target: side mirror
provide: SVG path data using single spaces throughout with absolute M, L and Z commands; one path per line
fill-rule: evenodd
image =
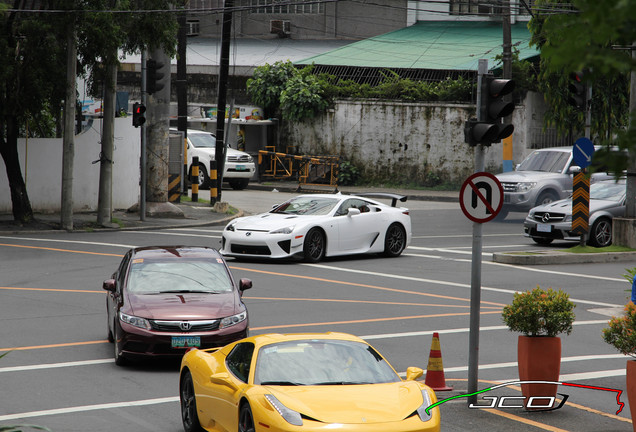
M 245 290 L 252 288 L 252 281 L 249 279 L 245 278 L 241 278 L 239 282 L 239 289 L 241 293 Z
M 423 374 L 424 370 L 418 367 L 408 367 L 406 373 L 406 380 L 409 381 L 414 381 L 421 377 Z
M 573 165 L 569 167 L 568 172 L 570 174 L 575 174 L 581 172 L 581 170 L 580 166 L 574 165 Z
M 360 209 L 356 208 L 349 208 L 348 211 L 347 215 L 350 216 L 357 215 L 361 213 Z
M 103 289 L 110 292 L 115 292 L 116 290 L 116 283 L 114 279 L 108 279 L 104 281 L 103 282 Z

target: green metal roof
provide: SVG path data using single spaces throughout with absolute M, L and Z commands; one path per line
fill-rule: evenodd
M 477 71 L 479 59 L 489 59 L 489 69 L 497 68 L 500 62 L 495 61 L 495 56 L 502 54 L 503 31 L 501 23 L 477 21 L 419 21 L 414 25 L 395 31 L 350 44 L 334 50 L 294 62 L 299 65 L 308 64 L 357 67 Z M 511 37 L 513 48 L 519 49 L 519 59 L 525 59 L 539 55 L 539 51 L 534 47 L 529 46 L 530 34 L 526 23 L 518 23 L 511 26 Z

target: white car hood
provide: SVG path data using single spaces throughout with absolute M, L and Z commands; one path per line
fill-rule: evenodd
M 554 173 L 534 171 L 512 171 L 510 172 L 500 173 L 495 175 L 497 179 L 501 182 L 513 183 L 526 182 L 534 182 L 545 179 L 554 178 L 559 178 L 564 175 L 560 173 Z
M 324 215 L 315 216 L 309 215 L 296 215 L 277 213 L 263 213 L 258 215 L 245 217 L 237 219 L 233 226 L 237 230 L 267 231 L 287 227 L 301 223 L 303 224 L 326 218 Z
M 207 155 L 210 159 L 211 160 L 215 160 L 215 149 L 213 148 L 201 147 L 194 147 L 194 151 L 199 154 L 203 154 Z M 245 153 L 229 147 L 226 150 L 226 158 L 232 155 L 240 156 L 241 155 L 245 154 Z

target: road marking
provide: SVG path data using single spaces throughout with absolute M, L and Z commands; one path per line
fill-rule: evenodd
M 404 280 L 408 280 L 427 283 L 452 286 L 464 288 L 471 288 L 470 284 L 450 282 L 445 281 L 414 277 L 390 274 L 374 272 L 371 272 L 367 270 L 358 270 L 338 267 L 321 264 L 302 264 L 300 265 L 352 273 L 359 273 L 364 274 Z M 570 300 L 583 304 L 600 305 L 608 307 L 621 307 L 624 305 L 618 305 L 572 298 Z M 518 291 L 513 290 L 489 287 L 482 286 L 480 289 L 489 291 L 513 294 Z M 625 282 L 625 279 L 611 279 L 613 280 Z M 360 284 L 353 284 L 355 285 L 364 286 Z M 424 295 L 424 293 L 419 294 Z
M 0 236 L 0 239 L 4 239 L 17 240 L 21 241 L 23 240 L 45 242 L 65 243 L 78 244 L 94 245 L 103 246 L 108 246 L 130 248 L 136 247 L 134 245 L 120 244 L 114 243 L 94 242 L 74 240 L 52 239 L 40 238 L 36 238 L 4 236 Z M 2 246 L 17 246 L 19 245 L 6 244 Z
M 123 402 L 89 405 L 55 409 L 27 412 L 0 416 L 0 421 L 14 420 L 21 419 L 45 416 L 100 410 L 118 408 L 122 408 L 140 406 L 153 405 L 165 403 L 179 402 L 179 397 L 166 397 L 164 398 L 160 398 Z
M 99 364 L 114 363 L 114 359 L 98 359 L 94 360 L 80 361 L 72 362 L 68 362 L 49 364 L 42 364 L 19 366 L 10 367 L 6 367 L 0 368 L 0 373 L 7 372 L 17 372 L 37 370 L 44 369 L 51 369 L 69 367 L 73 367 L 91 365 Z

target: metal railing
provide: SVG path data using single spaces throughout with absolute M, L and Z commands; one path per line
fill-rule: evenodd
M 297 180 L 299 183 L 299 190 L 304 186 L 326 186 L 333 187 L 337 192 L 337 185 L 340 160 L 339 156 L 307 156 L 282 153 L 273 151 L 274 147 L 265 147 L 271 150 L 260 150 L 258 155 L 259 171 L 259 180 L 266 178 L 278 180 Z

